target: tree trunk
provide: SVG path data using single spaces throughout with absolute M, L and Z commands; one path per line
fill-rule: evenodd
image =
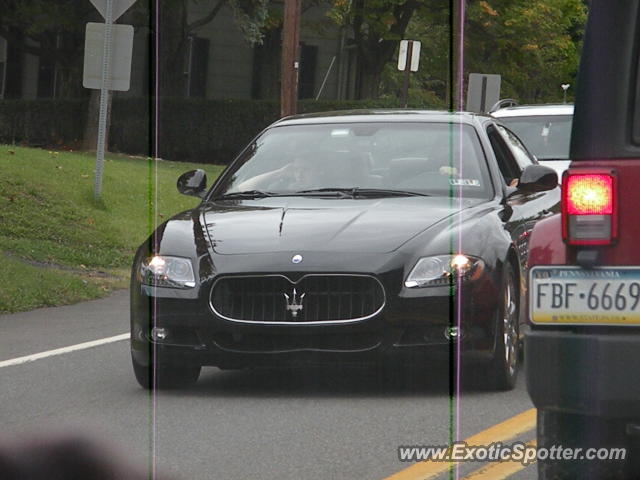
M 379 90 L 381 78 L 381 72 L 369 70 L 365 67 L 361 69 L 359 84 L 359 92 L 358 99 L 377 99 L 379 96 Z
M 186 91 L 185 60 L 187 42 L 186 21 L 186 7 L 184 1 L 170 2 L 160 2 L 159 15 L 158 56 L 155 60 L 158 62 L 159 87 L 158 96 L 184 96 Z
M 375 99 L 379 98 L 382 73 L 387 63 L 391 58 L 393 54 L 393 47 L 387 42 L 381 42 L 374 48 L 369 47 L 369 51 L 365 54 L 363 48 L 359 49 L 358 82 L 358 86 L 357 99 Z

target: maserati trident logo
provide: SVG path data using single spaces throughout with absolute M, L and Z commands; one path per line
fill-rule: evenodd
M 306 294 L 304 293 L 298 295 L 296 289 L 294 288 L 291 296 L 285 293 L 283 294 L 286 299 L 287 303 L 286 307 L 287 311 L 291 312 L 292 318 L 295 319 L 300 311 L 302 311 L 303 307 L 302 301 Z

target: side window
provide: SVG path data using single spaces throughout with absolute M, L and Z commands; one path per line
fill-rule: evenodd
M 506 128 L 500 125 L 496 125 L 499 131 L 505 139 L 513 154 L 521 170 L 532 164 L 536 163 L 535 160 L 517 136 L 512 132 Z
M 490 125 L 487 129 L 487 133 L 499 167 L 505 182 L 507 185 L 511 185 L 515 180 L 519 179 L 521 173 L 521 169 L 514 157 L 514 155 L 502 136 L 494 125 Z

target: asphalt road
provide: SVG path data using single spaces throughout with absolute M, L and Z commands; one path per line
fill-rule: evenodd
M 204 369 L 198 385 L 183 391 L 166 391 L 153 396 L 139 387 L 132 374 L 126 339 L 17 364 L 7 360 L 128 333 L 128 294 L 119 291 L 108 298 L 67 307 L 43 309 L 27 313 L 0 316 L 0 440 L 11 441 L 17 436 L 40 436 L 73 431 L 110 445 L 142 468 L 155 468 L 175 479 L 382 479 L 413 465 L 398 461 L 398 445 L 441 445 L 448 442 L 451 420 L 458 418 L 459 439 L 466 439 L 531 408 L 522 376 L 515 391 L 505 393 L 489 392 L 478 385 L 465 388 L 457 401 L 449 398 L 447 365 L 433 365 L 405 372 L 363 369 L 312 369 L 223 372 L 213 368 Z M 487 464 L 465 462 L 452 474 L 461 478 Z M 516 479 L 535 478 L 535 465 L 514 474 Z M 515 438 L 527 441 L 536 437 L 530 428 Z M 422 478 L 406 470 L 403 478 Z M 490 474 L 489 478 L 505 478 L 505 474 Z M 434 478 L 450 478 L 446 471 Z

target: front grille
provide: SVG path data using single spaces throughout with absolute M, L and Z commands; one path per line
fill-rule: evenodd
M 211 291 L 211 305 L 215 313 L 227 319 L 239 321 L 267 323 L 271 322 L 286 323 L 339 322 L 360 320 L 375 315 L 383 308 L 385 300 L 383 287 L 376 278 L 365 275 L 329 275 L 309 274 L 294 282 L 282 275 L 224 277 L 216 281 Z

